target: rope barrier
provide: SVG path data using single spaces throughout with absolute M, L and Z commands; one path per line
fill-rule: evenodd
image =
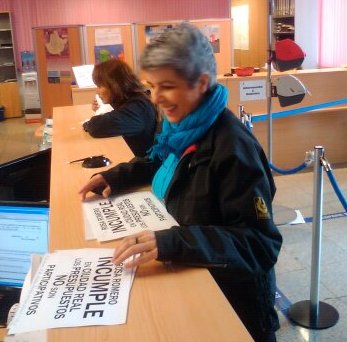
M 296 173 L 308 167 L 313 161 L 313 155 L 311 151 L 310 152 L 306 152 L 306 157 L 304 162 L 298 166 L 294 168 L 290 169 L 282 169 L 277 167 L 270 162 L 269 163 L 270 168 L 274 171 L 280 174 L 287 175 Z M 254 118 L 251 113 L 249 113 L 245 112 L 244 107 L 245 106 L 240 105 L 239 108 L 239 113 L 241 122 L 243 123 L 250 132 L 252 132 L 253 127 L 252 120 Z
M 319 109 L 335 106 L 343 104 L 347 104 L 347 98 L 344 99 L 327 102 L 315 105 L 303 107 L 285 111 L 275 112 L 272 113 L 272 119 L 287 117 L 287 116 L 299 114 Z M 253 122 L 258 122 L 267 120 L 268 115 L 269 114 L 265 113 L 264 114 L 254 115 L 253 118 Z
M 321 162 L 326 172 L 332 186 L 345 211 L 347 212 L 347 202 L 338 184 L 334 175 L 331 167 L 328 161 L 323 157 L 321 158 Z
M 305 112 L 326 107 L 347 103 L 347 99 L 343 99 L 341 100 L 328 102 L 317 105 L 299 108 L 292 110 L 285 111 L 273 113 L 273 118 L 278 118 Z M 332 186 L 337 196 L 345 210 L 347 213 L 347 202 L 340 188 L 337 183 L 336 179 L 333 174 L 332 169 L 328 161 L 323 156 L 320 161 L 326 172 Z M 313 162 L 314 158 L 313 152 L 310 151 L 306 153 L 305 161 L 301 164 L 296 167 L 289 169 L 282 169 L 273 165 L 270 161 L 269 164 L 270 168 L 274 171 L 280 174 L 287 175 L 296 173 L 301 171 L 309 166 Z M 250 113 L 245 112 L 243 105 L 239 105 L 239 114 L 241 122 L 245 125 L 248 130 L 252 132 L 253 126 L 252 122 L 254 121 L 258 122 L 266 118 L 267 114 L 265 114 L 254 116 Z
M 280 174 L 287 175 L 296 173 L 308 167 L 313 163 L 314 159 L 314 152 L 312 151 L 307 151 L 306 153 L 305 160 L 303 163 L 296 167 L 291 169 L 282 169 L 277 167 L 270 162 L 269 163 L 270 168 L 274 171 Z
M 296 173 L 308 167 L 308 165 L 305 160 L 305 162 L 304 162 L 298 166 L 294 168 L 290 169 L 281 169 L 277 167 L 270 162 L 269 163 L 271 169 L 276 172 L 280 174 L 287 175 Z

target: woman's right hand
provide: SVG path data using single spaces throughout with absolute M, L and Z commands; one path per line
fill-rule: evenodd
M 111 189 L 110 185 L 109 185 L 101 174 L 95 174 L 89 181 L 79 192 L 81 195 L 82 200 L 85 200 L 88 192 L 100 193 L 105 198 L 109 197 L 111 193 Z
M 96 99 L 94 99 L 92 103 L 92 109 L 94 112 L 98 110 L 99 109 L 99 105 Z

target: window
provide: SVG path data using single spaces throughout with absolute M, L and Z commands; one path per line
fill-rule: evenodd
M 347 63 L 347 46 L 346 42 L 347 32 L 347 22 L 346 18 L 347 8 L 347 0 L 321 0 L 322 7 L 321 8 L 321 23 L 320 27 L 321 31 L 319 62 L 320 67 L 339 67 Z

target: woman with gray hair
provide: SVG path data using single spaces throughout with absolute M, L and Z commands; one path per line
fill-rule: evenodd
M 123 239 L 114 253 L 114 263 L 119 264 L 131 256 L 139 255 L 124 266 L 135 267 L 152 260 L 207 267 L 223 292 L 255 340 L 263 342 L 276 340 L 275 333 L 279 326 L 277 314 L 274 309 L 275 287 L 274 267 L 283 240 L 272 219 L 272 202 L 275 192 L 275 187 L 265 154 L 256 139 L 227 107 L 227 89 L 216 82 L 216 62 L 209 42 L 199 29 L 187 23 L 183 23 L 155 38 L 146 47 L 141 58 L 141 66 L 144 77 L 151 89 L 152 100 L 164 114 L 162 132 L 156 137 L 156 143 L 145 158 L 136 158 L 92 177 L 80 192 L 84 200 L 89 191 L 99 193 L 106 197 L 134 187 L 151 183 L 153 192 L 165 205 L 168 211 L 177 221 L 178 225 L 162 231 L 144 231 Z
M 152 39 L 149 45 L 145 48 L 140 60 L 140 65 L 143 70 L 154 69 L 160 67 L 170 67 L 173 69 L 192 86 L 196 83 L 202 74 L 207 74 L 209 78 L 208 85 L 209 90 L 216 84 L 216 62 L 210 42 L 202 34 L 200 30 L 187 23 L 182 23 L 179 27 L 172 31 L 167 31 L 160 36 Z

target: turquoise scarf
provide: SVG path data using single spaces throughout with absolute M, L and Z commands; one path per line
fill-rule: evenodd
M 176 167 L 183 152 L 191 145 L 199 140 L 208 130 L 225 108 L 227 104 L 227 89 L 222 85 L 218 84 L 206 97 L 197 109 L 189 114 L 180 123 L 170 123 L 165 117 L 163 120 L 162 133 L 156 137 L 157 144 L 153 146 L 149 153 L 150 158 L 153 159 L 157 156 L 164 162 L 154 176 L 152 183 L 152 189 L 155 195 L 162 201 L 175 171 Z

